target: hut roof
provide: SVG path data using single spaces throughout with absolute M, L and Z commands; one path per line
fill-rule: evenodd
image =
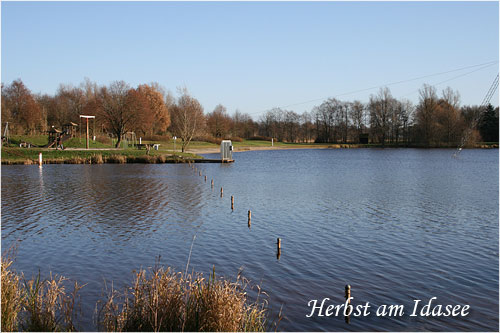
M 64 126 L 78 126 L 78 124 L 71 122 L 69 122 L 63 125 Z

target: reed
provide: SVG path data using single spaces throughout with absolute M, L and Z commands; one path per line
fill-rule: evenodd
M 123 155 L 114 154 L 109 156 L 108 156 L 106 160 L 107 163 L 117 163 L 122 164 L 127 162 L 127 157 Z
M 112 290 L 107 297 L 106 301 L 101 302 L 98 314 L 98 329 L 108 331 L 264 331 L 266 324 L 266 303 L 248 303 L 245 290 L 248 285 L 240 276 L 235 283 L 224 279 L 216 278 L 214 270 L 207 281 L 202 274 L 192 274 L 186 275 L 174 272 L 169 268 L 156 268 L 149 271 L 141 270 L 136 273 L 133 284 L 122 293 Z
M 54 276 L 50 275 L 49 279 L 43 280 L 40 277 L 40 273 L 34 278 L 28 281 L 25 280 L 23 274 L 19 275 L 9 269 L 13 261 L 2 256 L 1 265 L 1 281 L 2 285 L 1 298 L 2 309 L 1 310 L 1 319 L 2 331 L 76 331 L 74 323 L 76 316 L 75 306 L 77 305 L 78 293 L 82 287 L 75 282 L 72 294 L 67 294 L 64 284 L 67 279 L 61 276 Z
M 1 327 L 2 331 L 17 331 L 18 323 L 18 316 L 21 309 L 22 294 L 20 286 L 20 277 L 9 269 L 13 261 L 8 258 L 2 258 L 1 261 Z

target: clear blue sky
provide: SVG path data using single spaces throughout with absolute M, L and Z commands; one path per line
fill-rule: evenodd
M 7 84 L 20 77 L 33 92 L 54 94 L 60 83 L 78 85 L 86 77 L 102 85 L 121 79 L 134 86 L 155 81 L 175 93 L 178 86 L 186 86 L 209 113 L 219 103 L 225 105 L 230 113 L 237 109 L 250 114 L 256 119 L 269 108 L 283 106 L 300 113 L 320 104 L 322 99 L 357 90 L 493 61 L 498 62 L 486 68 L 477 67 L 390 86 L 394 97 L 418 101 L 418 89 L 425 83 L 434 84 L 447 80 L 451 81 L 436 86 L 439 92 L 448 85 L 460 92 L 464 105 L 481 103 L 498 71 L 499 45 L 499 2 L 217 2 L 1 2 L 1 80 Z M 365 102 L 377 89 L 337 97 L 344 100 L 358 99 Z M 492 105 L 498 105 L 498 93 L 494 94 Z M 454 79 L 473 70 L 478 71 Z M 310 100 L 316 101 L 295 105 Z

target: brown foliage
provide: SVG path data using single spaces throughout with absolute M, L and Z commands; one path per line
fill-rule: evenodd
M 206 118 L 207 118 L 207 128 L 211 135 L 216 138 L 223 138 L 227 135 L 232 124 L 230 123 L 232 122 L 231 117 L 227 115 L 227 111 L 225 107 L 219 104 L 215 107 L 214 111 L 208 114 Z
M 152 85 L 143 84 L 145 85 L 138 85 L 137 92 L 144 96 L 153 120 L 152 126 L 149 127 L 150 133 L 151 135 L 156 134 L 161 134 L 165 132 L 170 124 L 170 114 L 168 109 L 165 103 L 164 97 L 161 91 L 160 91 Z
M 44 128 L 42 113 L 40 107 L 29 90 L 20 79 L 13 81 L 11 85 L 2 88 L 2 120 L 4 121 L 8 119 L 17 124 L 19 133 L 34 134 Z M 11 128 L 15 128 L 13 125 Z

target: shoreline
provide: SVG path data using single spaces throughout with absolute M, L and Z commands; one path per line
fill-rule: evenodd
M 174 163 L 221 163 L 221 161 L 203 158 L 200 154 L 220 154 L 220 147 L 195 147 L 191 149 L 188 148 L 185 153 L 177 152 L 153 153 L 147 156 L 143 151 L 135 150 L 122 150 L 114 148 L 98 148 L 89 150 L 82 148 L 67 148 L 63 151 L 36 149 L 6 148 L 2 148 L 2 154 L 1 165 L 33 165 L 38 164 L 38 153 L 43 153 L 43 164 L 123 164 L 134 163 L 151 164 Z M 388 145 L 384 146 L 380 145 L 344 144 L 322 144 L 316 145 L 302 144 L 291 144 L 288 146 L 282 144 L 274 146 L 234 146 L 234 152 L 262 151 L 275 150 L 314 149 L 403 149 L 411 148 L 416 149 L 442 149 L 457 150 L 457 147 L 421 147 L 409 146 L 411 147 Z M 472 147 L 464 148 L 467 149 L 499 149 L 498 144 L 477 144 Z
M 268 150 L 283 150 L 306 149 L 382 149 L 446 149 L 457 150 L 457 147 L 427 147 L 405 146 L 398 146 L 386 145 L 385 147 L 377 145 L 347 144 L 328 144 L 315 146 L 314 145 L 294 146 L 270 146 L 266 147 L 260 146 L 240 146 L 242 147 L 235 146 L 233 152 L 261 151 Z M 199 148 L 187 149 L 185 153 L 196 154 L 216 154 L 220 153 L 220 148 L 211 148 Z M 472 147 L 468 147 L 463 149 L 498 149 L 500 145 L 496 144 L 490 145 L 476 145 Z

